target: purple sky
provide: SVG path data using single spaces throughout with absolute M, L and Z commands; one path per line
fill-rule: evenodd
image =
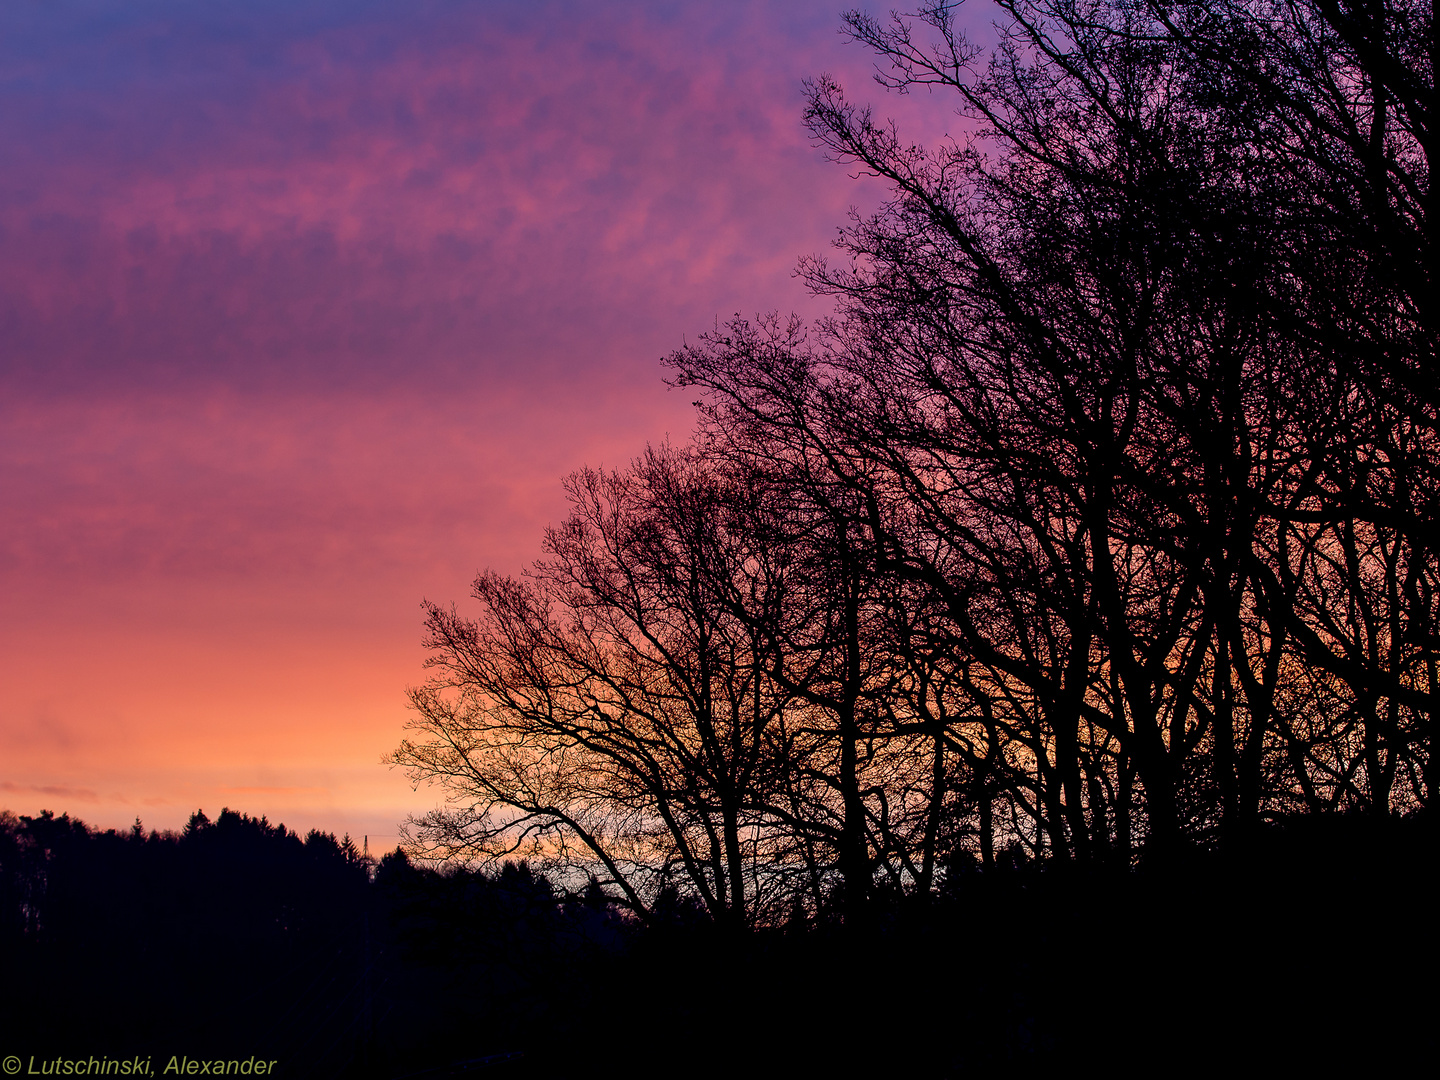
M 825 251 L 850 206 L 880 192 L 821 159 L 802 129 L 802 77 L 830 71 L 884 111 L 863 50 L 842 40 L 834 3 L 428 3 L 19 0 L 0 6 L 0 665 L 0 809 L 69 811 L 97 824 L 178 827 L 197 806 L 213 815 L 222 805 L 393 844 L 397 820 L 438 800 L 377 763 L 402 737 L 405 687 L 423 680 L 419 600 L 460 601 L 480 567 L 517 571 L 538 553 L 542 527 L 566 513 L 559 477 L 583 464 L 622 464 L 651 441 L 689 435 L 689 401 L 665 390 L 659 357 L 735 312 L 823 310 L 792 277 L 798 255 Z

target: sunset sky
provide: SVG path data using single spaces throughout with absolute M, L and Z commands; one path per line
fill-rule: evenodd
M 666 390 L 660 357 L 735 312 L 824 310 L 792 276 L 798 255 L 826 251 L 850 204 L 873 205 L 878 189 L 823 160 L 803 131 L 801 79 L 827 71 L 892 113 L 868 78 L 870 57 L 840 37 L 839 0 L 736 3 L 363 2 L 359 0 L 17 0 L 0 6 L 0 809 L 69 812 L 101 826 L 179 827 L 197 807 L 213 815 L 223 806 L 393 845 L 400 820 L 442 798 L 378 763 L 403 735 L 406 687 L 424 680 L 420 600 L 461 601 L 480 568 L 517 572 L 538 554 L 541 529 L 566 513 L 559 478 L 582 465 L 621 465 L 651 441 L 688 436 L 689 399 Z

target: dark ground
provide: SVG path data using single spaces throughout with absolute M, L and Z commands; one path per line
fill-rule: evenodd
M 1078 1067 L 1122 1073 L 1373 1071 L 1435 1058 L 1433 839 L 1421 823 L 1340 818 L 1299 822 L 1266 835 L 1242 861 L 1197 854 L 1164 871 L 1078 873 L 1041 870 L 954 874 L 950 893 L 928 905 L 878 904 L 867 927 L 820 926 L 732 937 L 691 919 L 642 933 L 602 903 L 562 899 L 526 868 L 443 876 L 390 857 L 375 871 L 331 836 L 300 837 L 231 812 L 176 837 L 95 833 L 66 818 L 13 819 L 0 836 L 0 887 L 4 887 L 0 1052 L 39 1072 L 56 1059 L 145 1059 L 159 1076 L 171 1059 L 277 1060 L 277 1076 L 378 1078 L 467 1075 L 506 1077 L 1016 1076 Z

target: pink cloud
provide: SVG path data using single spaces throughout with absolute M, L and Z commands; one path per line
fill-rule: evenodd
M 68 804 L 76 802 L 92 804 L 100 802 L 102 798 L 94 791 L 87 788 L 75 788 L 51 785 L 36 785 L 18 784 L 8 781 L 0 781 L 0 791 L 21 796 L 38 796 L 52 800 L 62 800 Z

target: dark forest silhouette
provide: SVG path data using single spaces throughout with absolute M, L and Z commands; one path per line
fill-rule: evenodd
M 873 896 L 864 927 L 829 918 L 737 934 L 670 890 L 642 924 L 593 884 L 567 893 L 517 862 L 486 871 L 416 866 L 400 852 L 375 861 L 327 833 L 298 834 L 227 809 L 213 822 L 198 812 L 183 833 L 96 831 L 69 817 L 0 815 L 0 1053 L 42 1064 L 53 1057 L 149 1058 L 157 1076 L 172 1055 L 201 1060 L 278 1060 L 277 1076 L 364 1077 L 470 1075 L 640 1077 L 757 1075 L 1009 1075 L 1094 1060 L 1110 1070 L 1176 1071 L 1244 1062 L 1289 1073 L 1300 1067 L 1376 1069 L 1434 1049 L 1428 997 L 1410 988 L 1431 957 L 1428 835 L 1419 823 L 1361 815 L 1315 816 L 1264 833 L 1244 866 L 1199 854 L 1167 873 L 1063 872 L 1037 863 L 953 870 L 936 897 Z
M 214 822 L 198 811 L 181 833 L 99 831 L 67 816 L 0 817 L 0 957 L 4 963 L 3 1051 L 42 1061 L 48 1056 L 153 1056 L 156 1076 L 172 1054 L 207 1060 L 256 1057 L 279 1061 L 288 1076 L 397 1076 L 456 1061 L 534 1051 L 536 1017 L 583 1013 L 585 963 L 613 954 L 619 943 L 617 915 L 606 907 L 562 896 L 524 865 L 510 864 L 492 874 L 415 867 L 398 851 L 376 861 L 360 853 L 349 839 L 313 830 L 306 836 L 227 809 Z
M 1435 235 L 1428 218 L 1437 48 L 1432 5 L 1415 2 L 999 4 L 1010 28 L 989 56 L 956 31 L 951 3 L 883 21 L 847 14 L 847 33 L 876 54 L 880 84 L 958 107 L 966 135 L 924 150 L 823 77 L 809 83 L 809 131 L 834 160 L 889 184 L 890 201 L 841 231 L 838 260 L 803 260 L 804 281 L 837 304 L 832 320 L 736 319 L 669 357 L 674 385 L 694 394 L 701 422 L 688 445 L 652 447 L 621 471 L 580 470 L 566 481 L 573 508 L 525 576 L 480 575 L 477 614 L 427 605 L 431 681 L 412 692 L 412 734 L 389 760 L 448 792 L 449 806 L 412 822 L 404 851 L 374 863 L 331 835 L 300 836 L 230 811 L 173 835 L 97 832 L 65 817 L 5 818 L 0 838 L 8 1023 L 54 1052 L 82 1026 L 106 1052 L 274 1053 L 297 1075 L 397 1076 L 432 1069 L 562 1075 L 995 1074 L 1092 1061 L 1100 1069 L 1374 1067 L 1435 1050 L 1420 981 L 1433 965 L 1433 715 L 1439 694 Z

